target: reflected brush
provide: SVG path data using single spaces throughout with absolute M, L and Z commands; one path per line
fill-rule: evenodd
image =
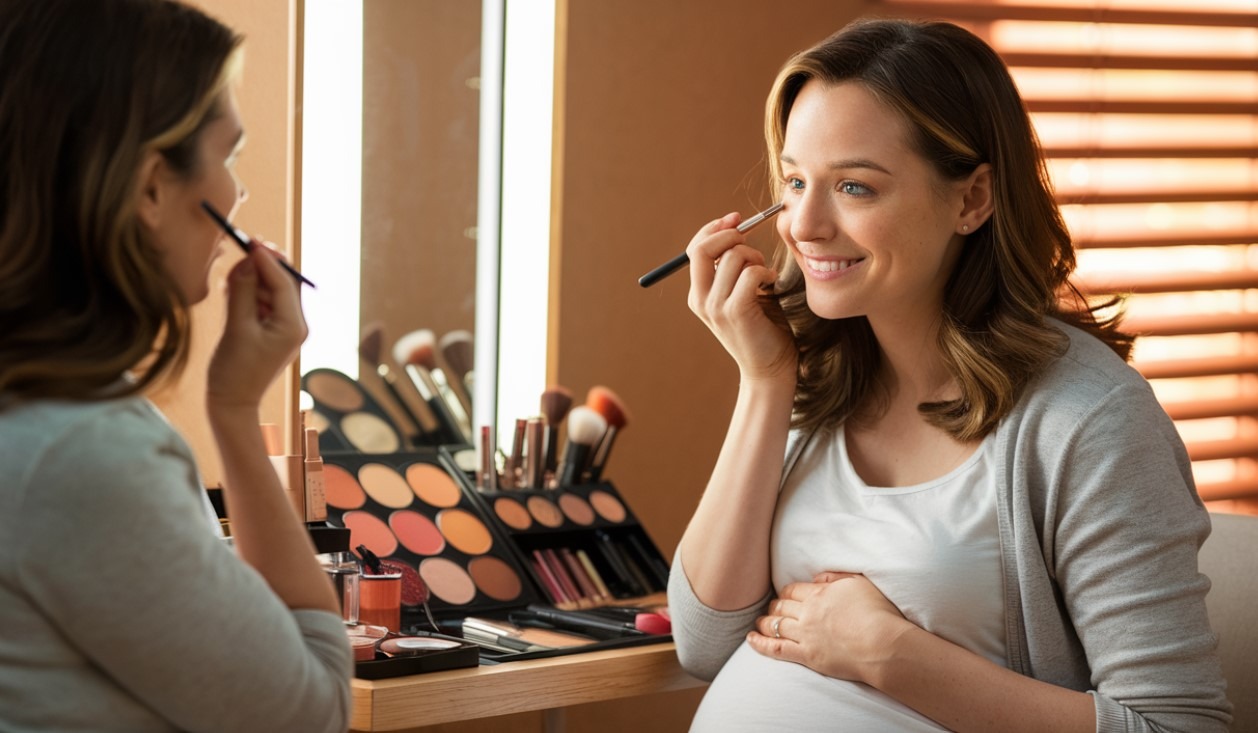
M 643 287 L 648 287 L 674 273 L 689 262 L 688 254 L 684 251 L 679 255 L 668 261 L 639 278 L 638 283 Z M 737 225 L 736 230 L 741 233 L 747 232 L 776 214 L 784 207 L 784 203 L 779 202 Z
M 206 201 L 202 200 L 201 206 L 216 222 L 243 250 L 247 254 L 252 251 L 253 245 L 250 238 L 232 224 Z M 278 263 L 296 279 L 312 288 L 316 287 L 313 282 L 304 276 L 284 260 L 279 258 Z

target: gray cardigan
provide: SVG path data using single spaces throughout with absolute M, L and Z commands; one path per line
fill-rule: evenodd
M 1231 715 L 1204 600 L 1211 582 L 1197 571 L 1197 552 L 1211 530 L 1208 515 L 1195 491 L 1188 456 L 1174 427 L 1144 379 L 1098 340 L 1074 328 L 1053 321 L 1070 338 L 1067 352 L 1048 366 L 996 430 L 998 513 L 1003 568 L 1008 666 L 1016 672 L 1067 688 L 1091 693 L 1096 703 L 1097 731 L 1226 731 Z M 745 610 L 717 611 L 697 600 L 677 555 L 667 591 L 680 663 L 693 675 L 711 680 L 742 641 L 772 594 Z M 787 470 L 806 441 L 793 434 Z

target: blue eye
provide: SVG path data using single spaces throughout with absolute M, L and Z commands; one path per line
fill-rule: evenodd
M 791 190 L 796 191 L 803 190 L 804 186 L 803 181 L 797 178 L 792 177 L 786 179 L 786 186 Z
M 862 184 L 852 181 L 845 181 L 840 184 L 839 189 L 842 193 L 852 196 L 861 197 L 872 195 L 873 191 L 868 187 Z

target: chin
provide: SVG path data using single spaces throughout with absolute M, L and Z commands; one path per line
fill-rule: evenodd
M 810 311 L 819 318 L 827 320 L 836 320 L 864 315 L 862 311 L 845 303 L 843 298 L 830 297 L 817 293 L 809 287 L 806 291 L 806 301 Z

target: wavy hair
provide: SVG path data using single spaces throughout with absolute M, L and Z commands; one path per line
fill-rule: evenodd
M 912 144 L 945 181 L 962 180 L 985 162 L 992 167 L 994 210 L 989 220 L 969 235 L 946 286 L 938 344 L 946 368 L 961 388 L 959 399 L 918 405 L 923 417 L 959 440 L 975 440 L 987 435 L 1014 406 L 1029 382 L 1066 347 L 1061 333 L 1044 320 L 1051 316 L 1095 334 L 1124 359 L 1129 358 L 1133 338 L 1119 331 L 1120 308 L 1106 319 L 1099 311 L 1121 304 L 1118 299 L 1090 305 L 1068 280 L 1076 265 L 1073 245 L 1053 196 L 1039 144 L 1020 96 L 1002 60 L 984 41 L 951 23 L 872 19 L 858 21 L 790 59 L 779 73 L 767 102 L 765 129 L 772 188 L 781 191 L 784 184 L 780 160 L 789 113 L 801 89 L 811 79 L 827 85 L 850 81 L 860 84 L 908 121 Z M 780 307 L 792 329 L 800 353 L 794 424 L 802 428 L 834 426 L 857 414 L 867 399 L 878 399 L 880 349 L 865 317 L 827 320 L 814 315 L 806 304 L 804 278 L 784 244 L 779 242 L 773 261 L 781 276 L 777 291 L 764 303 L 770 311 Z
M 136 212 L 141 162 L 153 151 L 161 153 L 175 174 L 191 180 L 199 175 L 199 140 L 206 125 L 222 113 L 221 101 L 240 64 L 242 38 L 195 8 L 170 0 L 0 0 L 0 324 L 0 395 L 19 400 L 50 398 L 84 399 L 141 392 L 162 375 L 179 373 L 186 361 L 189 344 L 188 304 L 163 269 L 160 255 L 143 234 Z M 119 381 L 135 369 L 135 380 Z

